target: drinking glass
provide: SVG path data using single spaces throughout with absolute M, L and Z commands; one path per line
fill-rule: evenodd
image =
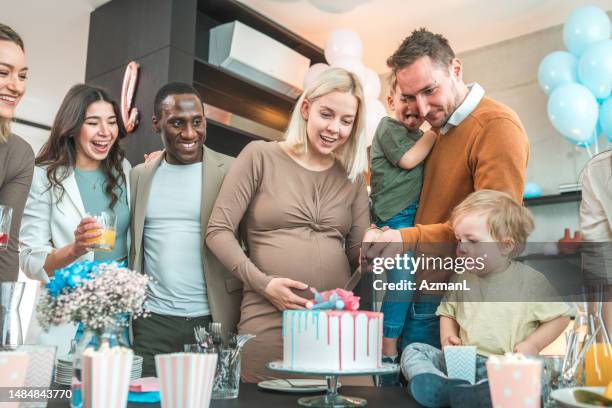
M 89 243 L 93 243 L 92 248 L 95 251 L 105 251 L 109 252 L 113 250 L 116 238 L 116 215 L 109 212 L 102 212 L 98 214 L 87 214 L 87 217 L 93 218 L 101 227 L 100 231 L 101 235 L 98 237 L 88 240 Z
M 241 356 L 239 351 L 234 347 L 221 347 L 215 351 L 205 348 L 198 344 L 184 344 L 184 351 L 187 353 L 205 353 L 207 354 L 214 353 L 218 354 L 215 376 L 212 392 L 212 399 L 231 399 L 238 398 L 239 394 L 240 374 L 240 364 Z
M 542 361 L 542 396 L 543 408 L 552 408 L 556 407 L 556 403 L 551 396 L 552 391 L 568 386 L 572 386 L 572 384 L 565 384 L 562 374 L 562 369 L 564 357 L 565 356 L 555 355 L 537 357 Z
M 0 205 L 0 251 L 4 250 L 8 247 L 10 230 L 11 226 L 12 216 L 12 207 L 4 205 Z

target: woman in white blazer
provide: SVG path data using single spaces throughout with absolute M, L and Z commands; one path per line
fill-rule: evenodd
M 126 135 L 117 104 L 101 88 L 80 84 L 71 88 L 62 102 L 52 127 L 49 138 L 36 158 L 33 180 L 24 212 L 20 234 L 20 267 L 29 278 L 47 282 L 55 270 L 66 266 L 78 260 L 120 261 L 126 259 L 129 252 L 129 172 L 131 168 L 117 140 Z M 95 221 L 85 215 L 102 212 L 112 212 L 117 216 L 116 244 L 112 252 L 91 252 L 91 239 L 99 235 Z M 54 328 L 39 337 L 39 343 L 57 345 L 60 353 L 67 352 L 76 328 L 73 324 Z

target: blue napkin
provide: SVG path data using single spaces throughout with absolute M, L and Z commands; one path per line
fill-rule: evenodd
M 157 391 L 153 391 L 151 392 L 128 392 L 128 402 L 137 403 L 160 403 L 160 393 Z

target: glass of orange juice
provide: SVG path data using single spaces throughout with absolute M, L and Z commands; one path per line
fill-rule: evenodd
M 591 346 L 587 352 L 585 360 L 586 380 L 586 386 L 606 386 L 612 382 L 612 344 L 606 343 L 596 343 Z
M 95 238 L 88 240 L 88 242 L 93 243 L 92 248 L 95 251 L 112 251 L 114 247 L 116 238 L 116 218 L 115 214 L 108 212 L 102 212 L 98 214 L 87 214 L 87 216 L 93 218 L 101 227 L 100 231 L 101 235 Z

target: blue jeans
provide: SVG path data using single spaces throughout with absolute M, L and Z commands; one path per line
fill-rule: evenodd
M 384 315 L 383 322 L 383 336 L 390 338 L 397 338 L 401 335 L 406 317 L 411 304 L 412 292 L 407 290 L 395 291 L 392 293 L 387 292 L 384 297 L 381 310 Z M 393 229 L 399 229 L 413 226 L 417 208 L 417 203 L 413 203 L 385 222 L 377 219 L 377 226 L 382 227 L 387 226 Z M 387 271 L 387 282 L 397 283 L 403 280 L 414 281 L 414 276 L 409 269 L 394 269 Z
M 408 345 L 414 343 L 423 343 L 437 348 L 441 348 L 440 337 L 440 326 L 438 317 L 435 313 L 442 299 L 440 296 L 426 295 L 421 295 L 418 301 L 413 301 L 406 315 L 400 342 L 398 342 L 398 351 L 401 352 Z

